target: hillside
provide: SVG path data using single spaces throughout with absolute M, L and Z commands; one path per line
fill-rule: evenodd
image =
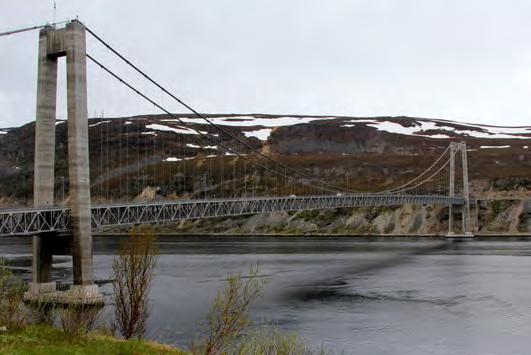
M 249 115 L 206 115 L 210 120 L 222 126 L 226 131 L 265 153 L 284 163 L 336 184 L 358 191 L 373 191 L 393 186 L 417 174 L 429 165 L 447 146 L 450 141 L 466 141 L 468 145 L 470 179 L 475 197 L 529 197 L 531 184 L 531 127 L 499 127 L 467 124 L 453 121 L 405 117 L 377 117 L 371 118 L 271 115 L 253 114 Z M 169 116 L 163 114 L 120 118 L 90 118 L 91 177 L 93 185 L 93 197 L 100 195 L 98 188 L 106 192 L 100 196 L 109 199 L 127 193 L 131 199 L 139 194 L 148 186 L 159 186 L 160 195 L 171 192 L 180 195 L 195 196 L 204 193 L 204 185 L 197 177 L 218 168 L 225 170 L 221 179 L 224 183 L 234 177 L 233 186 L 243 185 L 243 162 L 236 163 L 231 176 L 228 167 L 231 154 L 220 149 L 221 144 L 240 152 L 246 152 L 228 137 L 196 117 L 184 115 L 178 117 L 189 124 L 187 128 Z M 3 201 L 13 202 L 31 200 L 34 139 L 34 122 L 20 127 L 0 130 L 0 195 Z M 67 124 L 59 121 L 56 126 L 57 143 L 56 180 L 56 195 L 62 194 L 63 176 L 67 191 Z M 188 127 L 198 129 L 212 139 L 202 137 Z M 223 186 L 218 182 L 218 196 L 223 194 Z M 277 184 L 278 193 L 283 190 Z
M 187 115 L 177 115 L 186 125 L 167 115 L 152 115 L 112 118 L 94 118 L 89 120 L 90 132 L 92 199 L 96 202 L 214 197 L 227 196 L 306 193 L 301 187 L 232 155 L 234 151 L 253 156 L 249 151 L 233 141 L 228 135 L 234 136 L 270 157 L 306 174 L 355 191 L 377 191 L 396 186 L 416 176 L 433 162 L 451 141 L 467 141 L 471 191 L 473 197 L 486 200 L 474 212 L 474 231 L 481 233 L 531 233 L 531 127 L 501 127 L 467 124 L 453 121 L 406 117 L 375 117 L 371 118 L 267 115 L 259 114 L 237 115 L 205 115 L 224 129 L 223 133 L 201 120 Z M 393 208 L 349 209 L 316 213 L 276 214 L 250 217 L 189 221 L 161 227 L 161 231 L 179 233 L 252 233 L 429 234 L 444 232 L 447 228 L 448 209 L 443 206 L 400 206 Z M 4 206 L 31 204 L 33 179 L 34 122 L 21 127 L 0 129 L 0 203 Z M 68 199 L 67 148 L 67 123 L 59 121 L 56 126 L 56 200 Z M 439 183 L 446 184 L 446 177 L 440 176 Z

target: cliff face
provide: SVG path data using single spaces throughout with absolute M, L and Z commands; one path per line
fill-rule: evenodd
M 186 221 L 174 225 L 158 226 L 159 231 L 184 234 L 313 234 L 370 235 L 442 235 L 448 231 L 448 208 L 441 206 L 419 206 L 405 205 L 397 207 L 383 207 L 327 210 L 317 211 L 302 211 L 294 213 L 283 212 L 231 218 L 221 218 Z M 475 234 L 515 234 L 531 235 L 531 200 L 498 200 L 494 201 L 485 201 L 471 211 L 472 228 Z M 460 210 L 456 210 L 454 216 L 456 231 L 459 231 L 461 224 Z

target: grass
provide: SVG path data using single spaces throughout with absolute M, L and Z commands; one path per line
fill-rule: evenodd
M 108 354 L 172 354 L 177 355 L 190 353 L 154 342 L 135 340 L 121 340 L 110 336 L 94 333 L 90 333 L 84 336 L 67 336 L 62 330 L 49 326 L 28 326 L 23 330 L 6 333 L 0 333 L 0 354 L 24 355 L 29 354 L 67 354 L 86 355 L 93 354 L 97 355 Z

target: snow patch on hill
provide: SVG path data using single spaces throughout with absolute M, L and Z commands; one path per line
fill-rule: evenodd
M 145 126 L 148 129 L 160 131 L 168 131 L 181 134 L 190 134 L 197 135 L 198 133 L 191 129 L 185 127 L 179 126 L 177 127 L 179 128 L 166 126 L 165 125 L 155 124 L 150 124 Z
M 101 121 L 94 124 L 89 125 L 89 127 L 94 127 L 98 126 L 102 124 L 109 123 L 110 121 L 108 120 L 106 121 Z M 127 124 L 127 123 L 128 122 L 124 123 Z
M 309 123 L 313 121 L 320 120 L 338 118 L 336 117 L 295 117 L 291 116 L 269 117 L 258 117 L 245 115 L 247 116 L 219 117 L 208 117 L 208 120 L 218 125 L 227 126 L 235 126 L 244 127 L 261 126 L 270 128 L 295 125 L 296 124 Z M 206 121 L 200 118 L 181 118 L 182 121 L 192 123 L 206 123 Z M 165 122 L 179 122 L 175 119 L 164 119 Z
M 218 148 L 219 147 L 215 145 L 203 146 L 198 145 L 190 143 L 188 143 L 187 142 L 186 147 L 198 149 L 210 149 L 217 150 Z
M 362 122 L 367 126 L 376 128 L 381 131 L 398 134 L 444 139 L 451 138 L 450 135 L 442 133 L 430 133 L 433 132 L 447 132 L 452 135 L 460 135 L 478 138 L 515 139 L 531 139 L 528 135 L 531 134 L 531 127 L 499 127 L 483 125 L 477 125 L 452 121 L 416 119 L 414 122 L 407 122 L 411 125 L 406 126 L 394 121 L 372 119 L 374 120 L 360 119 L 361 120 L 353 119 L 349 121 L 354 124 L 345 124 L 341 127 L 355 127 Z
M 266 141 L 270 135 L 272 131 L 272 129 L 270 128 L 265 128 L 263 129 L 262 129 L 254 131 L 242 132 L 244 133 L 246 137 L 255 137 L 262 141 Z
M 480 149 L 499 149 L 510 148 L 510 145 L 498 146 L 494 146 L 482 145 L 481 144 Z

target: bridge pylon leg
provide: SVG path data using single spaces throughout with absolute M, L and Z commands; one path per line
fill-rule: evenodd
M 50 28 L 45 28 L 39 34 L 38 71 L 37 98 L 36 110 L 34 172 L 34 207 L 54 206 L 54 176 L 55 154 L 55 131 L 56 109 L 57 75 L 57 58 L 48 55 L 48 42 L 52 42 Z M 49 241 L 44 235 L 34 235 L 33 240 L 32 283 L 30 287 L 35 293 L 55 291 L 55 283 L 51 282 L 50 275 L 52 263 L 52 254 Z

